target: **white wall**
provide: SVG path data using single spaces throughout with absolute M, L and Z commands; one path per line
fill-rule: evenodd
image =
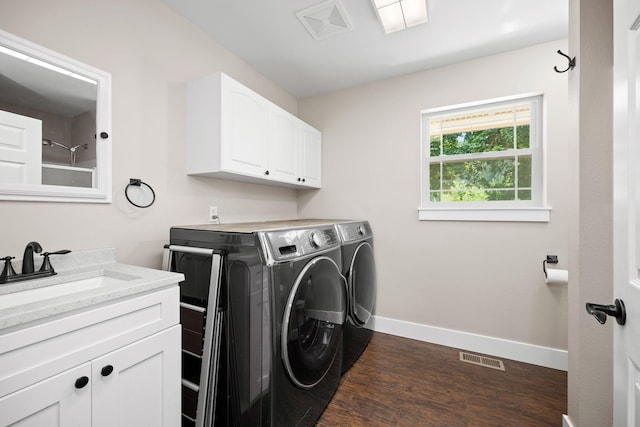
M 54 3 L 47 0 L 0 1 L 0 28 L 112 73 L 113 82 L 114 203 L 107 205 L 56 203 L 0 202 L 0 255 L 20 256 L 27 241 L 38 240 L 47 250 L 115 247 L 120 261 L 157 268 L 170 225 L 204 222 L 209 205 L 218 205 L 223 222 L 300 217 L 368 218 L 374 228 L 380 290 L 377 314 L 381 316 L 558 349 L 567 349 L 567 289 L 543 285 L 541 263 L 547 253 L 560 256 L 560 268 L 567 268 L 568 189 L 567 166 L 567 77 L 553 72 L 553 65 L 564 65 L 555 50 L 567 47 L 565 40 L 394 79 L 318 97 L 297 101 L 156 0 L 59 0 Z M 419 203 L 419 113 L 421 109 L 529 92 L 544 92 L 547 105 L 548 198 L 553 210 L 549 224 L 505 223 L 419 222 L 416 209 Z M 323 130 L 323 190 L 308 192 L 188 176 L 184 174 L 185 150 L 185 82 L 221 69 L 276 103 Z M 126 202 L 123 191 L 130 177 L 140 178 L 154 187 L 158 201 L 149 209 L 136 209 Z
M 613 0 L 569 0 L 570 53 L 578 58 L 577 66 L 569 80 L 570 126 L 569 153 L 572 160 L 569 185 L 576 190 L 571 195 L 570 253 L 570 264 L 573 283 L 568 296 L 570 310 L 568 327 L 569 335 L 568 414 L 573 427 L 597 427 L 613 425 L 613 330 L 620 328 L 613 320 L 601 325 L 585 312 L 585 302 L 609 304 L 613 303 L 613 213 L 614 198 L 613 193 L 613 50 Z M 626 23 L 617 23 L 626 34 L 634 16 L 629 16 Z M 616 90 L 627 90 L 617 82 Z M 617 209 L 625 198 L 616 200 Z M 618 51 L 617 55 L 627 55 Z
M 568 254 L 569 196 L 567 137 L 567 76 L 553 71 L 553 65 L 565 66 L 555 50 L 566 49 L 567 41 L 563 40 L 354 88 L 327 95 L 300 100 L 297 109 L 302 118 L 323 131 L 323 188 L 321 192 L 300 194 L 299 217 L 344 217 L 369 219 L 374 231 L 378 279 L 377 316 L 564 350 L 567 348 L 567 287 L 548 287 L 543 281 L 542 262 L 547 254 L 559 255 L 559 268 L 568 268 Z M 550 223 L 438 222 L 418 221 L 416 209 L 420 202 L 420 111 L 424 109 L 531 92 L 544 93 L 546 105 L 546 144 L 548 164 L 548 201 L 553 208 Z
M 295 190 L 186 176 L 185 169 L 186 82 L 211 72 L 223 71 L 295 114 L 297 101 L 209 38 L 189 22 L 175 14 L 158 0 L 20 0 L 0 0 L 0 28 L 24 38 L 111 73 L 113 88 L 113 203 L 106 205 L 55 203 L 0 202 L 0 254 L 21 257 L 24 246 L 30 240 L 38 240 L 46 250 L 115 247 L 120 261 L 159 268 L 162 248 L 167 239 L 170 225 L 205 223 L 209 205 L 217 205 L 223 221 L 296 218 L 297 212 L 297 195 Z M 138 209 L 127 203 L 123 191 L 130 177 L 140 178 L 156 189 L 157 201 L 150 209 Z

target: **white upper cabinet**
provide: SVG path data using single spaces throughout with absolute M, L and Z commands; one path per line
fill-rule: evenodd
M 269 130 L 269 103 L 264 99 L 258 97 L 250 90 L 232 79 L 224 78 L 222 86 L 223 90 L 221 100 L 222 107 L 221 111 L 220 166 L 221 170 L 227 170 L 250 175 L 261 175 L 267 171 L 267 149 Z M 207 102 L 215 102 L 213 99 Z M 209 122 L 213 119 L 209 117 Z
M 300 120 L 288 112 L 275 105 L 272 105 L 270 120 L 270 139 L 268 149 L 268 160 L 269 174 L 270 178 L 279 181 L 295 184 L 299 176 L 298 171 L 299 153 L 300 149 L 299 145 Z
M 299 165 L 300 163 L 299 177 L 305 186 L 317 188 L 321 187 L 321 138 L 321 132 L 306 123 L 302 123 L 301 128 L 300 146 L 301 148 Z
M 222 73 L 217 73 L 189 83 L 188 88 L 187 145 L 187 173 L 189 174 L 302 188 L 319 188 L 321 171 L 321 133 L 293 115 Z

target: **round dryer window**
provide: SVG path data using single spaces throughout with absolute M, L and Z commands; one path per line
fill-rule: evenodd
M 311 388 L 320 382 L 330 369 L 340 349 L 342 327 L 346 316 L 346 287 L 339 268 L 333 260 L 327 257 L 318 257 L 306 264 L 297 278 L 288 299 L 283 319 L 281 341 L 283 362 L 291 379 L 300 388 Z
M 358 246 L 353 256 L 349 274 L 349 290 L 350 310 L 349 314 L 351 319 L 356 326 L 364 326 L 369 320 L 374 309 L 376 293 L 376 278 L 375 261 L 372 247 L 369 243 L 365 242 Z

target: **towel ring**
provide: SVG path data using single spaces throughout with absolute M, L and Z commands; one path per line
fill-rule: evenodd
M 139 208 L 146 208 L 152 205 L 155 201 L 156 196 L 152 187 L 139 179 L 130 178 L 130 182 L 125 189 L 125 196 L 131 204 Z

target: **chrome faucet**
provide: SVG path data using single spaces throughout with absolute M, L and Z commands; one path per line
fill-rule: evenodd
M 26 274 L 33 273 L 35 269 L 34 268 L 34 259 L 33 254 L 42 252 L 42 248 L 40 244 L 36 241 L 32 241 L 27 244 L 24 251 L 22 263 L 22 271 L 21 269 L 22 274 Z

